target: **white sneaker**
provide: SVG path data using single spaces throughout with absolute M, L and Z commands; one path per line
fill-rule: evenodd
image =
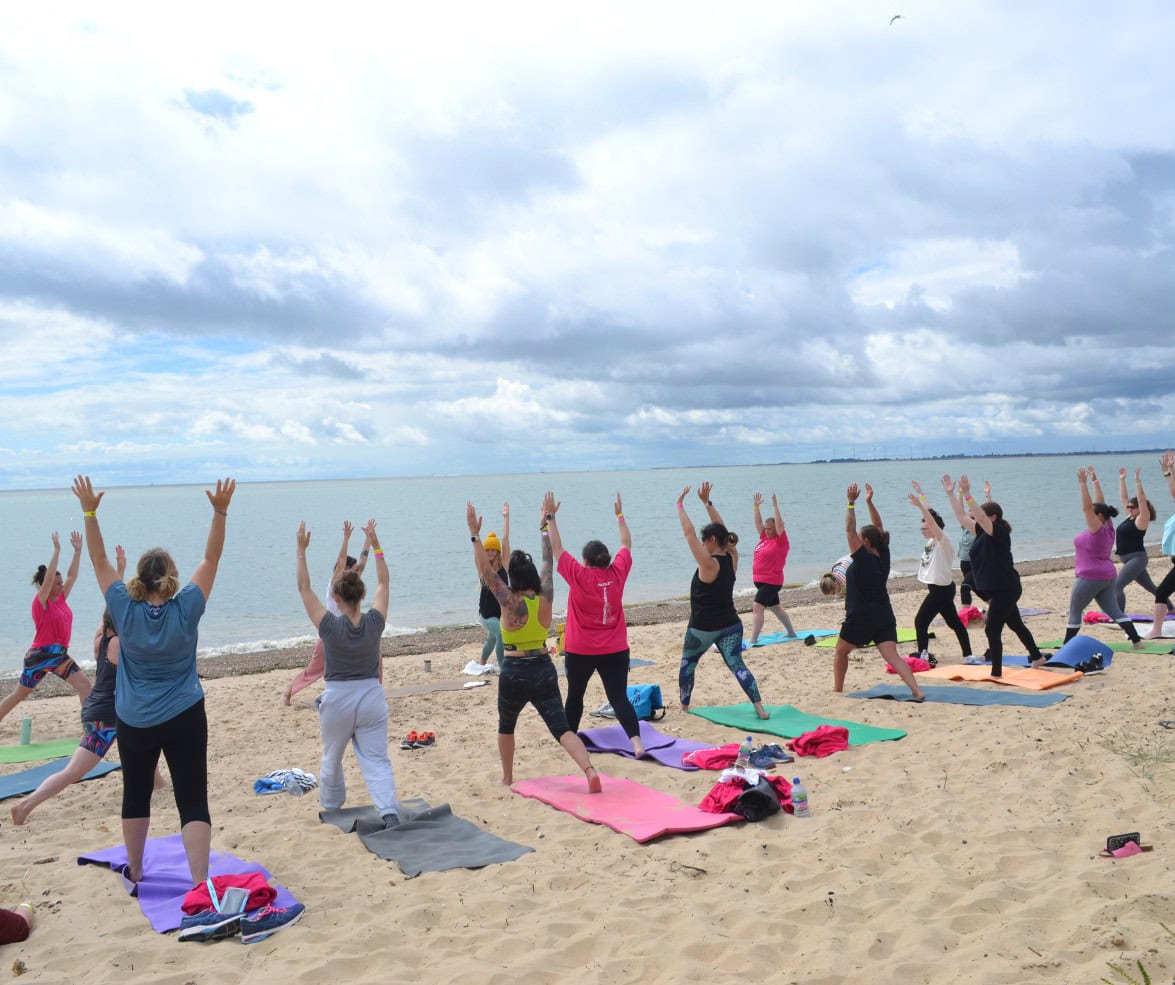
M 973 655 L 965 658 L 964 664 L 969 665 L 981 665 L 987 662 L 981 657 Z

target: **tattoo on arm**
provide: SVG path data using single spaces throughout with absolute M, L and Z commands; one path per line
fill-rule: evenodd
M 541 596 L 549 601 L 553 601 L 554 590 L 553 585 L 553 550 L 549 537 L 542 537 L 543 565 L 540 575 L 541 579 L 541 587 L 540 592 Z
M 488 571 L 482 575 L 483 583 L 492 593 L 502 609 L 507 610 L 513 607 L 517 600 L 517 596 L 513 593 L 496 572 Z

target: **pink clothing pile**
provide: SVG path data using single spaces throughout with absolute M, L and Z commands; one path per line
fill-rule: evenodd
M 787 747 L 799 756 L 825 757 L 848 748 L 848 731 L 845 727 L 822 724 L 814 731 L 803 734 L 787 743 Z
M 1112 621 L 1110 617 L 1101 612 L 1093 611 L 1087 611 L 1083 617 L 1084 624 L 1094 624 L 1111 623 Z
M 733 806 L 748 785 L 742 778 L 733 778 L 727 781 L 717 783 L 707 794 L 699 805 L 699 809 L 711 813 L 726 813 L 734 810 Z M 772 785 L 779 797 L 781 809 L 790 813 L 795 812 L 792 805 L 790 783 L 782 776 L 763 776 L 762 778 Z
M 972 621 L 983 621 L 983 615 L 982 611 L 974 606 L 969 606 L 958 609 L 958 616 L 965 626 L 969 626 Z
M 683 764 L 697 767 L 701 769 L 719 771 L 727 768 L 733 765 L 737 757 L 739 747 L 739 743 L 732 743 L 723 746 L 703 749 L 690 752 L 683 755 L 682 760 Z
M 904 660 L 914 673 L 932 670 L 931 664 L 919 657 L 905 657 Z M 898 673 L 895 668 L 887 664 L 886 668 L 886 672 L 892 674 Z

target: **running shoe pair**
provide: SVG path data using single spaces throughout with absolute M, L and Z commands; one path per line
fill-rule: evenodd
M 267 938 L 279 930 L 292 925 L 298 921 L 304 912 L 305 906 L 297 902 L 292 907 L 282 908 L 268 905 L 251 913 L 239 914 L 220 913 L 211 908 L 194 915 L 185 915 L 182 920 L 178 940 L 188 942 L 210 942 L 225 939 L 239 934 L 243 943 L 255 943 Z

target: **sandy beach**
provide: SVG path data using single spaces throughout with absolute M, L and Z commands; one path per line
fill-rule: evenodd
M 1 807 L 0 897 L 8 907 L 27 899 L 36 903 L 38 924 L 29 941 L 4 948 L 5 966 L 19 962 L 26 982 L 218 983 L 411 981 L 420 983 L 729 982 L 1071 983 L 1116 979 L 1108 964 L 1143 962 L 1153 981 L 1170 980 L 1175 970 L 1172 900 L 1175 735 L 1158 724 L 1174 717 L 1175 656 L 1121 653 L 1108 671 L 1063 687 L 1070 699 L 1049 708 L 869 702 L 832 693 L 831 650 L 790 644 L 756 648 L 745 655 L 768 705 L 789 704 L 811 714 L 907 730 L 901 741 L 875 743 L 781 768 L 805 779 L 814 816 L 802 821 L 789 815 L 639 843 L 516 794 L 498 783 L 495 686 L 390 699 L 392 759 L 400 796 L 450 804 L 455 815 L 534 851 L 510 863 L 405 877 L 394 863 L 378 860 L 353 836 L 319 823 L 317 797 L 255 796 L 252 780 L 286 765 L 318 771 L 320 751 L 313 686 L 283 708 L 280 696 L 306 650 L 227 657 L 202 664 L 209 718 L 213 847 L 263 864 L 308 907 L 302 922 L 261 943 L 178 944 L 174 935 L 155 934 L 113 874 L 76 864 L 77 855 L 119 843 L 120 774 L 76 785 L 43 806 L 19 829 Z M 687 607 L 671 603 L 632 611 L 632 656 L 653 663 L 633 669 L 630 681 L 660 683 L 669 708 L 661 732 L 712 744 L 735 741 L 739 734 L 678 709 L 675 684 Z M 480 630 L 455 630 L 385 641 L 387 688 L 454 679 L 480 650 Z M 1039 641 L 1062 636 L 1072 575 L 1071 560 L 1024 563 L 1024 606 L 1049 610 L 1026 621 Z M 597 754 L 594 762 L 605 778 L 629 778 L 697 805 L 718 777 Z M 520 720 L 515 780 L 568 773 L 574 769 L 531 710 Z M 55 695 L 27 704 L 37 740 L 77 736 L 77 699 Z M 744 696 L 715 653 L 700 663 L 694 706 L 742 702 Z M 785 599 L 798 629 L 836 629 L 843 605 L 808 591 Z M 898 682 L 872 648 L 852 655 L 847 690 Z M 1138 830 L 1154 851 L 1120 861 L 1098 857 L 1107 835 Z M 910 626 L 922 594 L 908 579 L 892 585 L 899 625 Z M 179 824 L 168 789 L 155 796 L 152 834 L 171 835 Z M 435 731 L 435 747 L 403 751 L 397 740 L 411 729 Z M 360 773 L 347 755 L 349 804 L 368 802 Z M 931 647 L 942 663 L 958 662 L 957 643 L 941 631 Z M 20 709 L 0 725 L 0 744 L 18 742 Z M 1131 611 L 1150 611 L 1140 590 L 1127 593 Z M 1122 639 L 1116 627 L 1087 629 L 1102 640 Z M 592 681 L 586 706 L 604 703 L 598 681 Z

